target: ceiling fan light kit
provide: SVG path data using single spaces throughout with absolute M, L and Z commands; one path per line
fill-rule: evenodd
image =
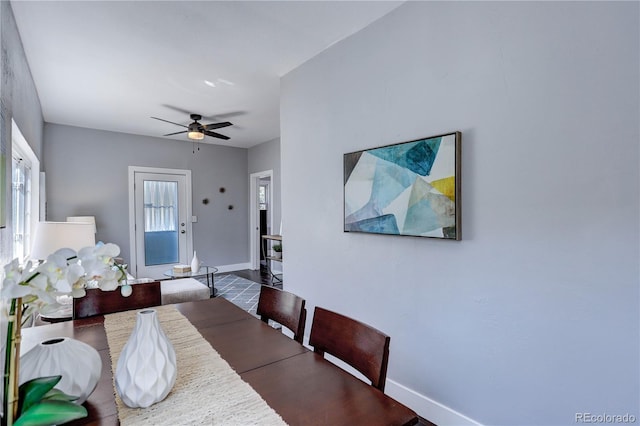
M 204 139 L 204 134 L 199 128 L 199 123 L 196 122 L 198 121 L 195 121 L 189 125 L 187 135 L 189 139 L 196 140 L 200 140 Z
M 189 139 L 196 140 L 200 140 L 204 139 L 204 134 L 197 131 L 193 131 L 195 132 L 189 132 L 187 136 L 188 136 Z

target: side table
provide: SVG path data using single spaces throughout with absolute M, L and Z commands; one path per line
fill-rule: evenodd
M 39 314 L 39 318 L 43 321 L 49 323 L 55 323 L 59 322 L 68 321 L 72 319 L 73 313 L 73 305 L 66 305 L 55 311 L 45 314 Z
M 265 245 L 261 244 L 262 253 L 267 267 L 268 272 L 270 273 L 273 279 L 279 282 L 283 282 L 282 274 L 274 273 L 271 266 L 272 261 L 282 262 L 282 257 L 270 256 L 265 253 Z M 282 235 L 262 235 L 262 239 L 266 241 L 270 241 L 275 242 L 282 244 Z
M 64 295 L 62 296 L 57 296 L 56 301 L 61 305 L 56 311 L 50 312 L 46 314 L 39 314 L 39 319 L 46 322 L 51 323 L 55 323 L 59 322 L 68 321 L 72 319 L 73 315 L 73 297 Z

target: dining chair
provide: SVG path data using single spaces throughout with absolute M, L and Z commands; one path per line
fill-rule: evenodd
M 314 347 L 314 352 L 323 356 L 326 352 L 345 362 L 357 370 L 371 381 L 371 385 L 383 392 L 385 387 L 390 341 L 390 337 L 368 325 L 348 317 L 320 307 L 315 307 L 310 336 L 309 344 Z
M 73 299 L 73 319 L 83 318 L 130 310 L 139 309 L 161 305 L 161 288 L 159 280 L 154 282 L 133 284 L 131 296 L 126 297 L 122 296 L 119 289 L 112 291 L 104 291 L 100 289 L 87 289 L 85 297 Z
M 270 320 L 274 321 L 290 329 L 294 334 L 294 339 L 302 344 L 303 342 L 306 317 L 305 300 L 302 298 L 292 293 L 269 286 L 262 285 L 261 289 L 256 313 L 260 316 L 262 321 L 266 323 Z

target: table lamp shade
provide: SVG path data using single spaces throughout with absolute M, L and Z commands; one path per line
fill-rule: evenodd
M 70 216 L 66 218 L 67 223 L 68 222 L 89 223 L 93 224 L 94 233 L 98 232 L 97 231 L 96 227 L 95 216 Z
M 76 251 L 84 247 L 95 245 L 95 240 L 94 225 L 90 223 L 74 222 L 39 222 L 36 227 L 33 245 L 30 257 L 33 259 L 43 260 L 53 253 L 57 250 L 63 248 L 70 248 Z

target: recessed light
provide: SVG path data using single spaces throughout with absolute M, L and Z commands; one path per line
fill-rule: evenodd
M 236 84 L 232 82 L 227 80 L 218 78 L 216 81 L 220 83 L 222 83 L 231 86 L 235 85 Z
M 218 78 L 214 80 L 216 81 L 204 80 L 205 84 L 211 87 L 219 87 L 221 83 L 222 84 L 230 86 L 234 86 L 236 84 L 233 82 L 225 79 L 219 78 Z

